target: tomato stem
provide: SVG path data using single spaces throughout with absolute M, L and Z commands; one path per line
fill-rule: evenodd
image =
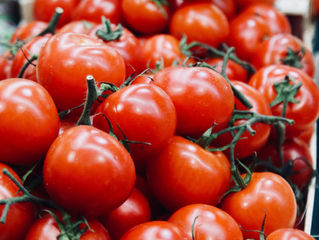
M 60 18 L 63 13 L 64 10 L 62 8 L 58 7 L 57 7 L 54 14 L 50 20 L 46 28 L 34 37 L 43 36 L 48 33 L 55 34 L 56 28 L 57 28 L 57 24 Z
M 305 48 L 303 47 L 300 48 L 302 49 L 295 51 L 294 51 L 289 47 L 288 46 L 288 50 L 286 55 L 284 59 L 281 59 L 282 64 L 291 66 L 297 68 L 302 69 L 304 65 L 302 63 L 302 59 L 304 58 L 305 54 Z
M 164 8 L 164 6 L 168 7 L 169 5 L 169 3 L 165 0 L 152 0 L 150 1 L 154 2 L 159 9 L 165 17 L 166 18 L 168 18 L 168 15 Z
M 32 55 L 31 58 L 27 58 L 26 57 L 27 61 L 20 70 L 19 75 L 18 73 L 18 78 L 23 78 L 23 75 L 28 66 L 33 64 L 34 61 L 38 59 L 38 55 Z
M 123 31 L 123 27 L 121 24 L 117 24 L 116 26 L 116 30 L 113 31 L 112 29 L 110 20 L 105 18 L 106 17 L 102 16 L 102 21 L 103 29 L 99 29 L 95 32 L 97 36 L 105 41 L 114 41 L 119 39 L 122 35 Z

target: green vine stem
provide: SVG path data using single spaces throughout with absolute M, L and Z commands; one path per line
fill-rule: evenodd
M 105 41 L 112 41 L 117 40 L 122 36 L 123 30 L 124 30 L 122 25 L 120 24 L 115 25 L 118 27 L 113 32 L 110 20 L 105 18 L 106 17 L 102 16 L 102 23 L 103 29 L 99 29 L 95 32 L 97 36 Z
M 168 18 L 167 12 L 165 11 L 164 6 L 168 7 L 169 5 L 168 1 L 166 0 L 151 0 L 152 2 L 156 4 L 156 5 L 165 17 L 166 18 Z
M 55 34 L 55 33 L 57 26 L 59 20 L 64 11 L 61 7 L 57 7 L 54 14 L 50 20 L 46 28 L 34 37 L 43 36 L 48 33 Z
M 305 54 L 306 51 L 304 47 L 301 47 L 301 49 L 296 51 L 293 51 L 289 46 L 285 58 L 281 59 L 282 64 L 291 66 L 297 68 L 302 69 L 304 65 L 302 63 L 302 59 L 304 58 Z
M 19 75 L 18 73 L 18 78 L 23 78 L 24 73 L 29 65 L 34 64 L 32 63 L 38 59 L 38 55 L 32 55 L 31 58 L 27 58 L 26 57 L 27 61 L 20 70 Z

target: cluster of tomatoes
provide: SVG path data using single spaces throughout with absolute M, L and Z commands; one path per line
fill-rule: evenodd
M 273 7 L 273 0 L 40 0 L 34 0 L 34 20 L 17 28 L 0 60 L 0 240 L 77 239 L 166 240 L 235 239 L 315 239 L 301 230 L 309 183 L 314 174 L 309 146 L 315 123 L 319 115 L 319 90 L 314 81 L 314 63 L 312 55 L 303 42 L 291 34 L 288 18 Z

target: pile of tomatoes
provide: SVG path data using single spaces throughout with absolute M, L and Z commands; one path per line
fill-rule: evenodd
M 319 115 L 319 90 L 314 81 L 314 61 L 311 53 L 301 40 L 291 34 L 288 18 L 273 7 L 273 0 L 40 0 L 34 0 L 34 20 L 17 28 L 0 60 L 0 240 L 77 239 L 151 240 L 160 239 L 226 239 L 315 239 L 302 231 L 308 186 L 314 174 L 309 146 L 315 123 Z

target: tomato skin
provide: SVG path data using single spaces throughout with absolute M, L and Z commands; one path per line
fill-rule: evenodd
M 89 33 L 93 27 L 94 28 L 97 24 L 93 22 L 89 21 L 81 20 L 75 20 L 66 24 L 58 30 L 58 33 L 74 32 L 75 33 L 89 34 Z
M 169 222 L 163 221 L 153 221 L 149 222 L 143 223 L 134 227 L 127 232 L 121 239 L 122 240 L 151 240 L 149 239 L 156 240 L 184 240 L 185 238 L 185 234 L 174 224 Z
M 230 173 L 230 164 L 224 154 L 220 152 L 210 153 L 196 144 L 178 136 L 174 136 L 160 154 L 155 158 L 148 161 L 147 175 L 149 183 L 154 194 L 165 207 L 170 210 L 174 210 L 192 203 L 202 203 L 214 205 L 218 203 L 219 198 L 225 193 L 228 188 L 231 176 Z
M 315 240 L 315 238 L 314 238 L 305 232 L 301 230 L 297 229 L 289 228 L 282 228 L 284 229 L 279 229 L 273 232 L 269 235 L 268 234 L 267 240 L 292 240 L 290 239 L 299 240 Z
M 58 134 L 59 128 L 59 121 L 57 109 L 49 93 L 39 84 L 29 80 L 15 78 L 17 79 L 8 79 L 0 81 L 0 100 L 1 104 L 0 111 L 0 135 L 3 136 L 0 140 L 0 153 L 1 151 L 0 161 L 9 164 L 23 166 L 29 166 L 42 159 L 45 155 L 50 145 Z
M 51 215 L 47 214 L 42 218 L 40 218 L 35 222 L 33 224 L 29 230 L 25 239 L 26 240 L 32 240 L 36 239 L 47 240 L 56 240 L 57 238 L 61 233 L 61 232 L 55 220 Z M 88 230 L 81 236 L 80 240 L 109 240 L 111 239 L 107 231 L 103 226 L 103 225 L 96 220 L 91 220 L 88 222 L 90 227 L 93 231 Z
M 9 51 L 10 50 L 5 50 L 0 56 L 0 80 L 3 80 L 9 78 L 10 74 L 11 65 L 12 63 L 12 59 L 13 57 Z
M 288 34 L 277 34 L 269 38 L 262 43 L 254 55 L 252 59 L 252 63 L 255 67 L 255 68 L 259 69 L 266 66 L 276 64 L 283 64 L 283 59 L 285 59 L 287 53 L 289 47 L 294 51 L 300 51 L 303 47 L 305 50 L 305 54 L 300 63 L 302 66 L 301 70 L 308 74 L 310 77 L 314 77 L 315 66 L 313 57 L 311 52 L 304 44 L 301 40 L 296 37 L 292 35 L 287 33 Z
M 35 0 L 33 6 L 33 11 L 34 17 L 35 19 L 40 21 L 49 22 L 51 18 L 54 14 L 57 7 L 61 7 L 63 9 L 63 13 L 60 18 L 58 24 L 58 26 L 62 26 L 68 22 L 69 22 L 71 17 L 71 13 L 73 12 L 75 7 L 80 1 L 78 0 L 62 0 L 64 1 L 48 0 L 45 1 L 41 0 Z
M 210 69 L 202 67 L 194 67 L 190 68 L 180 67 L 169 67 L 171 68 L 166 68 L 154 75 L 154 84 L 162 88 L 171 98 L 175 106 L 177 115 L 177 134 L 198 137 L 208 129 L 215 123 L 217 124 L 215 129 L 219 129 L 226 125 L 230 119 L 234 108 L 234 96 L 230 86 L 226 80 L 218 73 Z
M 37 21 L 35 20 L 20 26 L 17 28 L 11 37 L 10 42 L 13 43 L 17 41 L 18 40 L 25 40 L 31 37 L 35 36 L 45 29 L 47 25 L 47 23 L 43 21 Z
M 161 32 L 167 27 L 169 19 L 169 12 L 168 8 L 164 5 L 162 5 L 163 10 L 161 10 L 153 1 L 149 0 L 122 0 L 121 7 L 123 16 L 125 20 L 132 29 L 143 34 L 153 34 Z M 164 15 L 163 11 L 166 13 Z
M 118 0 L 81 0 L 73 10 L 72 12 L 71 19 L 74 20 L 86 20 L 94 22 L 99 24 L 101 21 L 101 17 L 104 16 L 104 17 L 109 19 L 112 23 L 118 23 L 121 21 L 120 6 L 120 1 Z
M 128 140 L 150 143 L 152 145 L 140 144 L 130 144 L 130 151 L 138 171 L 143 172 L 145 168 L 146 160 L 162 149 L 173 135 L 174 136 L 177 121 L 175 108 L 173 103 L 169 96 L 160 88 L 152 84 L 137 84 L 123 88 L 109 96 L 98 108 L 95 113 L 104 113 L 110 121 L 113 127 L 115 133 L 119 139 L 123 139 L 123 132 Z M 107 132 L 109 131 L 108 123 L 102 115 L 97 115 L 93 121 L 93 125 Z
M 202 204 L 191 204 L 179 209 L 171 215 L 168 221 L 174 223 L 182 229 L 187 235 L 187 239 L 192 240 L 192 227 L 194 223 L 194 236 L 196 240 L 222 239 L 227 240 L 242 240 L 243 238 L 241 230 L 239 226 L 233 218 L 229 214 L 218 208 L 210 205 Z
M 112 239 L 113 240 L 118 240 L 129 230 L 135 226 L 142 223 L 147 222 L 151 220 L 151 210 L 148 201 L 142 193 L 138 190 L 134 188 L 134 189 L 128 199 L 119 207 L 106 216 L 102 217 L 101 221 L 108 230 Z
M 237 7 L 238 11 L 241 11 L 245 9 L 250 6 L 255 4 L 258 3 L 266 4 L 272 6 L 274 5 L 275 0 L 235 0 L 235 3 Z
M 125 64 L 123 59 L 116 50 L 87 35 L 75 33 L 58 33 L 49 39 L 40 51 L 37 68 L 37 72 L 38 82 L 48 90 L 55 102 L 59 111 L 64 111 L 74 107 L 78 106 L 84 102 L 87 87 L 86 78 L 87 75 L 93 75 L 97 83 L 103 81 L 110 82 L 118 86 L 125 80 Z
M 176 37 L 180 38 L 186 35 L 189 42 L 193 41 L 197 41 L 205 43 L 210 45 L 214 47 L 218 47 L 220 43 L 225 41 L 229 33 L 229 24 L 227 19 L 224 13 L 217 7 L 211 3 L 194 3 L 178 9 L 172 16 L 170 24 L 170 33 Z
M 286 137 L 289 138 L 296 136 L 313 125 L 319 114 L 319 90 L 315 83 L 307 74 L 296 68 L 284 65 L 270 65 L 259 70 L 253 75 L 249 81 L 249 84 L 255 88 L 264 95 L 268 102 L 271 103 L 275 98 L 277 94 L 273 86 L 275 82 L 283 81 L 288 74 L 294 79 L 295 83 L 302 83 L 302 85 L 295 97 L 295 99 L 300 103 L 288 103 L 286 114 L 286 117 L 295 121 L 295 124 L 286 126 Z M 273 115 L 281 117 L 283 105 L 282 103 L 271 108 Z
M 135 180 L 135 170 L 133 162 L 129 154 L 123 146 L 115 139 L 108 134 L 100 130 L 90 126 L 78 126 L 69 129 L 60 135 L 52 144 L 46 156 L 43 169 L 45 187 L 52 199 L 75 215 L 84 215 L 92 218 L 109 212 L 121 205 L 127 199 L 133 188 Z
M 233 217 L 242 228 L 246 230 L 260 230 L 265 215 L 266 213 L 265 227 L 265 236 L 279 228 L 293 227 L 296 219 L 297 206 L 294 194 L 288 183 L 280 176 L 276 174 L 268 172 L 258 173 L 256 172 L 252 174 L 251 180 L 246 188 L 238 192 L 226 196 L 222 203 L 221 208 Z M 244 239 L 250 238 L 253 239 L 259 239 L 259 233 L 246 231 L 243 231 Z
M 36 208 L 30 203 L 16 203 L 11 205 L 7 215 L 6 222 L 5 224 L 0 224 L 0 240 L 19 240 L 23 239 L 27 232 L 29 228 L 32 224 L 36 216 Z M 21 181 L 17 174 L 8 166 L 0 162 L 0 200 L 15 197 L 23 195 L 19 190 L 19 189 L 2 171 L 6 168 L 21 184 Z M 0 205 L 0 215 L 1 215 L 5 205 Z

